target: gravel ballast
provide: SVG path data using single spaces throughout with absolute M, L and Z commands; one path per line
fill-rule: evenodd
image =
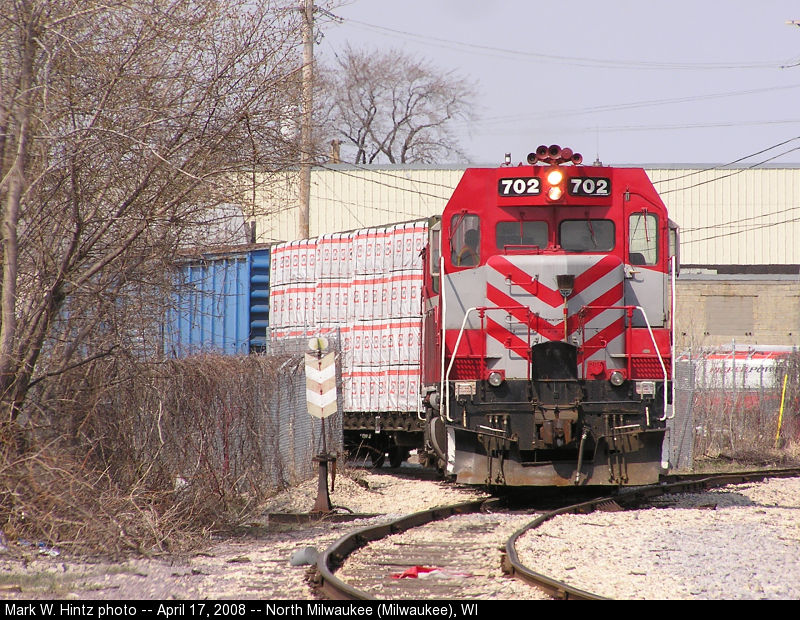
M 520 559 L 533 570 L 602 596 L 625 599 L 800 599 L 800 478 L 776 479 L 757 483 L 727 486 L 704 493 L 667 496 L 655 502 L 653 508 L 624 512 L 596 512 L 585 515 L 562 515 L 525 534 L 516 544 Z
M 672 496 L 659 500 L 657 507 L 627 512 L 563 515 L 526 534 L 518 544 L 518 551 L 530 568 L 603 596 L 626 599 L 718 599 L 745 598 L 800 599 L 800 478 L 768 480 L 760 483 L 726 487 L 705 494 Z M 257 599 L 308 600 L 316 596 L 306 579 L 307 565 L 291 566 L 290 558 L 308 546 L 321 551 L 349 531 L 379 521 L 388 521 L 406 513 L 487 496 L 479 490 L 389 474 L 356 471 L 354 475 L 337 477 L 332 503 L 353 512 L 383 515 L 367 520 L 282 527 L 275 531 L 264 522 L 254 524 L 253 535 L 219 541 L 202 552 L 186 557 L 134 559 L 119 563 L 74 561 L 59 555 L 36 554 L 20 559 L 19 554 L 0 551 L 0 599 L 34 599 L 38 598 L 163 600 L 178 599 Z M 316 479 L 276 496 L 264 512 L 305 512 L 312 508 L 316 492 Z M 524 587 L 506 587 L 498 576 L 489 597 L 526 598 Z M 508 527 L 486 542 L 492 546 L 511 532 Z

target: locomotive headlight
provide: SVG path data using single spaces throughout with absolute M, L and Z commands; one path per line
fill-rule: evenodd
M 547 193 L 548 198 L 553 201 L 558 200 L 562 197 L 564 192 L 562 184 L 564 179 L 564 174 L 561 169 L 554 167 L 548 171 L 545 177 L 546 181 L 549 186 Z
M 492 371 L 488 376 L 488 383 L 494 387 L 500 386 L 503 381 L 503 376 L 500 372 Z
M 615 386 L 621 386 L 625 379 L 623 374 L 619 371 L 613 371 L 609 378 L 610 383 Z
M 548 172 L 546 178 L 549 185 L 554 186 L 559 185 L 563 180 L 564 176 L 562 171 L 558 168 L 554 168 Z

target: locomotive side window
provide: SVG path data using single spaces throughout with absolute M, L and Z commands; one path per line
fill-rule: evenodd
M 451 221 L 450 240 L 452 263 L 458 267 L 473 267 L 478 265 L 480 261 L 480 217 L 473 214 L 462 213 L 454 216 Z
M 658 258 L 658 220 L 656 215 L 643 212 L 631 214 L 629 218 L 629 262 L 633 265 L 655 265 Z
M 587 219 L 581 220 L 566 220 L 561 222 L 559 230 L 559 243 L 564 250 L 580 252 L 581 251 L 609 251 L 613 249 L 615 244 L 615 230 L 613 220 Z
M 498 249 L 503 249 L 512 246 L 535 246 L 542 248 L 547 247 L 548 235 L 548 227 L 546 222 L 534 221 L 514 221 L 510 222 L 499 222 L 496 227 L 496 244 Z
M 437 222 L 429 224 L 429 245 L 431 252 L 430 270 L 431 274 L 432 288 L 435 293 L 439 293 L 440 267 L 441 247 L 440 243 L 441 223 L 437 218 Z

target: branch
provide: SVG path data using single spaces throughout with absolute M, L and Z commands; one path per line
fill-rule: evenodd
M 31 388 L 45 379 L 63 374 L 71 370 L 96 360 L 110 355 L 113 350 L 117 348 L 117 345 L 113 345 L 108 349 L 106 350 L 57 370 L 46 373 L 39 377 L 30 380 L 28 387 Z

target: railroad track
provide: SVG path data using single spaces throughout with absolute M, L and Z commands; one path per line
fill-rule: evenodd
M 373 542 L 381 540 L 393 534 L 397 534 L 457 515 L 472 514 L 478 512 L 485 507 L 486 500 L 477 500 L 418 512 L 384 524 L 363 528 L 342 537 L 322 553 L 317 564 L 317 583 L 322 592 L 329 598 L 339 600 L 365 600 L 377 598 L 370 593 L 370 584 L 364 582 L 372 582 L 373 586 L 383 580 L 383 576 L 374 569 L 366 574 L 356 575 L 355 584 L 340 578 L 333 573 L 341 567 L 349 556 Z M 401 560 L 393 569 L 400 569 L 403 564 Z
M 599 510 L 620 510 L 637 506 L 655 497 L 672 493 L 697 492 L 726 485 L 758 481 L 770 477 L 800 477 L 800 468 L 776 470 L 759 470 L 717 475 L 669 476 L 669 481 L 652 486 L 624 489 L 612 495 L 563 506 L 539 514 L 531 521 L 531 511 L 499 510 L 497 502 L 475 501 L 419 512 L 385 524 L 364 528 L 344 536 L 321 554 L 316 569 L 316 583 L 325 597 L 338 600 L 405 599 L 533 598 L 532 586 L 550 598 L 571 599 L 598 599 L 602 597 L 541 574 L 523 565 L 516 552 L 516 543 L 521 536 L 558 515 L 570 513 L 587 513 Z M 412 542 L 390 543 L 387 536 L 420 529 L 420 535 Z M 406 572 L 433 570 L 428 578 L 394 578 Z M 502 580 L 500 571 L 521 581 Z M 485 542 L 489 533 L 497 539 L 495 544 Z M 347 560 L 356 554 L 358 561 Z

